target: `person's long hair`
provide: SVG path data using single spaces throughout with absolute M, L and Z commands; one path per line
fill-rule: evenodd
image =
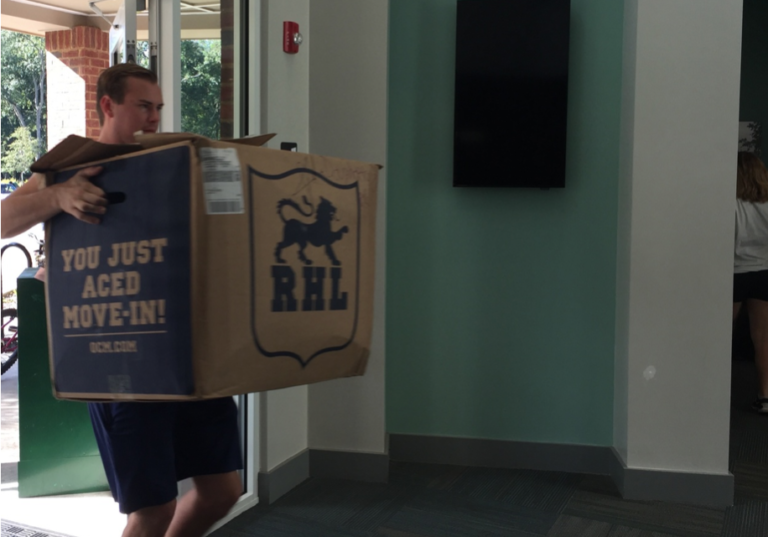
M 738 152 L 737 180 L 737 196 L 740 200 L 756 203 L 764 203 L 768 202 L 768 170 L 758 156 L 753 153 L 747 152 Z

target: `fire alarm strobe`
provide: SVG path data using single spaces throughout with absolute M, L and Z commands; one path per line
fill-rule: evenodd
M 303 40 L 301 35 L 299 32 L 299 27 L 298 23 L 289 21 L 284 21 L 283 46 L 284 53 L 294 54 L 299 51 L 299 47 Z

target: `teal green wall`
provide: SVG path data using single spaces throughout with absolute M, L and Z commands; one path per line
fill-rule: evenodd
M 573 0 L 570 68 L 567 185 L 564 190 L 492 189 L 452 189 L 452 127 L 455 0 L 391 0 L 390 12 L 387 286 L 387 432 L 398 433 L 604 445 L 612 445 L 613 372 L 617 203 L 623 3 L 615 0 Z M 503 32 L 505 27 L 489 23 L 489 30 Z
M 757 121 L 762 125 L 761 156 L 764 162 L 768 159 L 768 0 L 744 0 L 744 11 L 740 111 L 740 121 Z

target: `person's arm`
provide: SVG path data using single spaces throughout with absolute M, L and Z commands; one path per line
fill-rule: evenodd
M 12 237 L 25 231 L 36 224 L 47 220 L 62 211 L 66 212 L 85 222 L 96 224 L 100 221 L 96 215 L 105 214 L 107 202 L 104 191 L 92 184 L 90 178 L 101 172 L 101 167 L 90 167 L 82 170 L 65 182 L 41 189 L 45 177 L 35 174 L 32 178 L 2 201 L 0 226 L 2 238 Z

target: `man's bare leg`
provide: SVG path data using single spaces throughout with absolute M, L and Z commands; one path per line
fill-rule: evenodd
M 174 517 L 177 502 L 174 500 L 163 505 L 144 508 L 129 514 L 127 524 L 122 536 L 125 537 L 163 537 Z
M 211 526 L 226 515 L 238 500 L 243 491 L 240 477 L 237 471 L 227 473 L 193 477 L 194 488 L 183 496 L 178 502 L 174 515 L 165 537 L 202 537 Z

